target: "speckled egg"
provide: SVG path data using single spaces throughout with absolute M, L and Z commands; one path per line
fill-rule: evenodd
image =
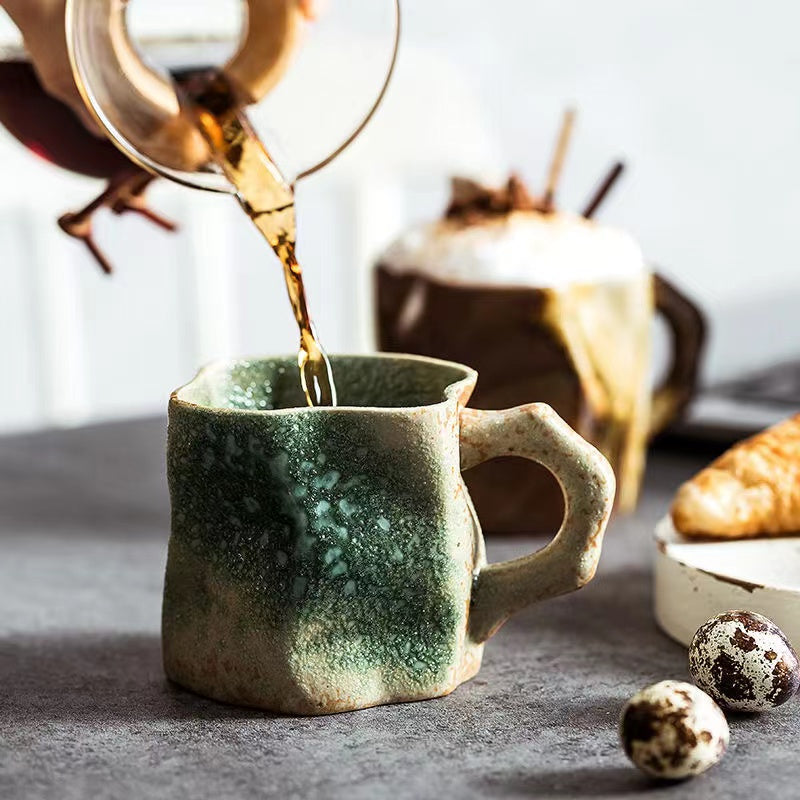
M 684 682 L 667 680 L 652 685 L 638 692 L 624 706 L 620 721 L 620 735 L 626 754 L 637 767 L 652 777 L 675 780 L 700 774 L 716 764 L 723 757 L 729 741 L 729 729 L 724 714 L 711 697 L 695 686 Z
M 695 683 L 707 692 L 723 707 L 736 711 L 759 712 L 774 708 L 788 701 L 800 688 L 800 665 L 797 655 L 781 630 L 766 617 L 748 611 L 728 611 L 712 618 L 698 629 L 689 648 L 689 669 Z

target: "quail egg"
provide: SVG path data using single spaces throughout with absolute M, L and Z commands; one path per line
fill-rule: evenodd
M 729 740 L 729 729 L 724 714 L 711 697 L 695 686 L 683 682 L 668 680 L 652 685 L 638 692 L 624 706 L 620 721 L 620 735 L 626 754 L 637 767 L 650 776 L 663 779 L 683 779 L 702 773 L 717 763 L 725 753 Z
M 689 648 L 689 670 L 696 684 L 711 695 L 721 705 L 730 710 L 753 712 L 769 710 L 785 703 L 795 694 L 800 686 L 800 665 L 797 655 L 781 630 L 766 617 L 748 611 L 728 611 L 712 618 L 698 629 Z

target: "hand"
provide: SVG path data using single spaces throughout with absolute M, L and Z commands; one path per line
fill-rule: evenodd
M 101 135 L 99 127 L 86 107 L 73 78 L 67 50 L 65 23 L 65 0 L 0 0 L 0 2 L 22 33 L 26 48 L 42 84 L 47 92 L 71 107 L 88 129 L 97 135 Z M 306 18 L 313 21 L 325 0 L 294 0 Z
M 326 0 L 297 0 L 300 10 L 308 20 L 313 20 L 317 18 Z

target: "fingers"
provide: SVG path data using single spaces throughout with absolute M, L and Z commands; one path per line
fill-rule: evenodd
M 308 19 L 314 19 L 314 0 L 298 0 L 298 5 L 301 12 Z
M 300 10 L 308 20 L 313 20 L 319 17 L 320 13 L 324 10 L 327 0 L 297 0 Z

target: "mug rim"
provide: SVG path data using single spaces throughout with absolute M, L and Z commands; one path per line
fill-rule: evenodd
M 316 414 L 346 413 L 391 414 L 413 412 L 437 408 L 459 398 L 467 388 L 474 387 L 478 379 L 478 371 L 462 363 L 420 355 L 412 354 L 377 352 L 369 354 L 357 353 L 341 353 L 329 354 L 334 366 L 338 359 L 349 359 L 361 361 L 398 361 L 424 363 L 439 367 L 458 370 L 463 373 L 461 377 L 450 382 L 444 387 L 442 399 L 437 402 L 411 406 L 356 406 L 348 405 L 326 406 L 299 406 L 275 409 L 252 409 L 221 407 L 195 403 L 180 397 L 181 393 L 193 386 L 201 378 L 213 372 L 250 362 L 276 361 L 283 360 L 296 364 L 297 354 L 281 354 L 215 359 L 200 367 L 190 380 L 170 393 L 169 408 L 180 408 L 188 411 L 224 415 L 252 417 L 286 415 L 301 413 Z
M 654 279 L 658 271 L 657 266 L 646 261 L 639 272 L 626 277 L 592 281 L 584 280 L 572 281 L 559 285 L 547 285 L 542 282 L 536 284 L 491 282 L 487 280 L 467 280 L 451 277 L 434 275 L 421 267 L 404 268 L 392 266 L 389 262 L 379 258 L 374 263 L 374 271 L 396 278 L 406 277 L 416 281 L 425 281 L 439 288 L 468 292 L 474 291 L 518 294 L 522 292 L 535 293 L 548 292 L 561 293 L 570 288 L 628 285 L 642 278 Z

